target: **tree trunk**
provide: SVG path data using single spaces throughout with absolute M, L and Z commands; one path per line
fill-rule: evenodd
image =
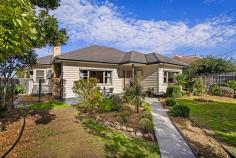
M 139 102 L 137 100 L 136 103 L 137 113 L 139 113 Z
M 3 93 L 2 100 L 3 101 L 2 104 L 2 109 L 5 110 L 7 109 L 6 102 L 6 90 L 7 92 L 6 88 L 7 86 L 6 85 L 8 84 L 4 85 L 3 89 Z

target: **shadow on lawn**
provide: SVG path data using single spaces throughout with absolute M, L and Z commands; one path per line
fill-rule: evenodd
M 130 158 L 137 157 L 135 158 L 150 157 L 159 157 L 159 151 L 158 147 L 156 143 L 149 142 L 139 138 L 131 138 L 122 133 L 117 131 L 113 131 L 102 124 L 97 122 L 94 120 L 87 118 L 85 118 L 81 120 L 86 129 L 89 129 L 89 132 L 94 135 L 102 137 L 105 143 L 106 158 L 107 157 L 113 157 Z
M 38 124 L 47 124 L 51 122 L 53 120 L 55 120 L 56 116 L 55 114 L 51 114 L 50 111 L 50 109 L 34 109 L 24 108 L 21 108 L 17 109 L 12 109 L 7 112 L 3 118 L 0 118 L 0 131 L 5 131 L 7 126 L 13 123 L 18 121 L 24 117 L 27 119 L 28 118 L 33 117 L 35 119 L 35 123 Z

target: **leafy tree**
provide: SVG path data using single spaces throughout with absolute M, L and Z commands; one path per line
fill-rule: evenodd
M 96 78 L 90 78 L 86 80 L 79 80 L 74 82 L 73 88 L 72 88 L 74 93 L 78 94 L 80 96 L 80 100 L 79 107 L 84 108 L 82 109 L 86 111 L 88 110 L 92 110 L 98 107 L 99 105 L 99 101 L 102 95 L 100 91 L 99 87 L 97 87 L 97 82 L 98 82 Z
M 59 28 L 58 22 L 56 18 L 55 17 L 50 15 L 44 10 L 43 10 L 38 14 L 37 19 L 37 41 L 35 41 L 35 45 L 38 47 L 42 47 L 46 45 L 53 46 L 59 46 L 64 45 L 68 38 L 66 30 L 64 28 L 60 29 Z
M 196 62 L 190 66 L 187 73 L 191 76 L 207 73 L 217 73 L 226 72 L 235 71 L 236 69 L 236 65 L 230 60 L 225 59 L 217 57 L 211 56 L 207 56 L 207 57 L 200 59 Z
M 64 28 L 59 29 L 58 22 L 56 18 L 49 14 L 49 10 L 56 9 L 59 5 L 60 0 L 0 0 L 0 57 L 0 61 L 7 59 L 9 56 L 17 54 L 22 54 L 26 52 L 30 49 L 39 48 L 43 47 L 47 45 L 52 46 L 59 46 L 65 44 L 68 38 L 66 31 Z M 40 12 L 36 16 L 36 12 L 34 10 L 36 6 L 41 8 Z
M 236 80 L 231 80 L 227 82 L 228 87 L 232 88 L 234 91 L 235 96 L 236 94 Z
M 3 90 L 3 101 L 1 109 L 5 109 L 7 108 L 6 103 L 6 94 L 7 88 L 10 78 L 16 74 L 18 70 L 21 70 L 29 66 L 31 66 L 36 63 L 36 54 L 32 51 L 31 50 L 27 52 L 26 53 L 17 55 L 13 55 L 9 57 L 8 58 L 8 59 L 1 62 L 0 63 L 0 77 L 1 75 L 4 79 L 2 84 Z
M 6 87 L 9 81 L 9 77 L 14 77 L 16 72 L 20 70 L 30 66 L 36 63 L 36 54 L 32 51 L 36 48 L 40 48 L 47 45 L 52 46 L 59 46 L 64 44 L 68 39 L 68 37 L 65 29 L 59 29 L 59 27 L 57 19 L 49 14 L 49 11 L 55 9 L 59 6 L 59 0 L 0 0 L 0 61 L 1 68 L 0 69 L 0 75 L 5 78 L 3 92 L 3 108 L 6 108 Z M 36 16 L 36 12 L 34 10 L 37 6 L 41 8 L 40 12 Z
M 9 56 L 17 54 L 23 54 L 26 50 L 31 48 L 33 43 L 31 42 L 35 40 L 36 40 L 36 18 L 31 3 L 27 0 L 0 0 L 0 54 L 0 61 L 7 59 Z
M 136 106 L 137 112 L 138 114 L 139 112 L 139 106 L 141 105 L 144 98 L 144 94 L 143 93 L 142 88 L 137 79 L 134 79 L 136 80 L 130 82 L 130 84 L 125 87 L 124 90 L 125 91 L 124 95 L 124 99 L 131 103 L 132 104 Z
M 41 8 L 44 8 L 48 11 L 50 9 L 54 10 L 55 9 L 59 7 L 60 5 L 60 0 L 31 0 L 32 4 L 37 6 Z

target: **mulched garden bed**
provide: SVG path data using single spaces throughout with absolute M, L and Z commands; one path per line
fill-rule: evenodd
M 227 152 L 223 149 L 222 145 L 215 139 L 207 134 L 204 130 L 199 127 L 193 122 L 188 118 L 174 117 L 172 117 L 169 115 L 171 119 L 174 124 L 185 138 L 188 142 L 191 147 L 194 151 L 197 156 L 200 157 L 208 158 L 209 157 L 226 158 L 230 157 Z M 167 105 L 166 107 L 165 98 L 160 98 L 161 106 L 162 104 L 163 108 L 169 108 Z
M 150 117 L 152 117 L 150 113 L 146 111 L 144 107 L 139 107 L 139 112 L 138 114 L 135 108 L 136 107 L 127 104 L 123 105 L 121 111 L 117 112 L 106 112 L 100 113 L 95 111 L 95 112 L 86 113 L 85 116 L 88 116 L 117 130 L 119 130 L 125 132 L 131 136 L 137 137 L 141 137 L 147 140 L 152 141 L 156 141 L 155 137 L 154 130 L 150 133 L 146 133 L 141 131 L 139 126 L 139 122 L 142 118 L 146 118 L 153 119 Z
M 199 157 L 207 157 L 205 158 L 212 157 L 217 157 L 222 158 L 222 157 L 226 158 L 229 157 L 229 156 L 225 150 L 224 150 L 219 142 L 205 133 L 202 129 L 195 125 L 192 121 L 187 118 L 171 117 L 171 118 L 173 122 L 181 132 L 183 135 L 187 140 L 191 146 L 192 148 Z

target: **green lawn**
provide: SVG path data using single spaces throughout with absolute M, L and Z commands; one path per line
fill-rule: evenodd
M 190 118 L 194 120 L 195 124 L 196 123 L 203 128 L 204 128 L 212 130 L 214 136 L 215 136 L 220 140 L 229 144 L 234 147 L 233 148 L 234 152 L 236 151 L 236 103 L 222 100 L 221 102 L 217 101 L 213 102 L 203 102 L 195 101 L 191 98 L 192 99 L 188 99 L 184 98 L 185 99 L 177 99 L 178 103 L 181 103 L 189 106 L 190 108 Z
M 55 101 L 53 102 L 35 103 L 29 106 L 28 108 L 32 109 L 36 109 L 34 110 L 39 109 L 61 109 L 69 107 L 69 105 L 63 102 Z

